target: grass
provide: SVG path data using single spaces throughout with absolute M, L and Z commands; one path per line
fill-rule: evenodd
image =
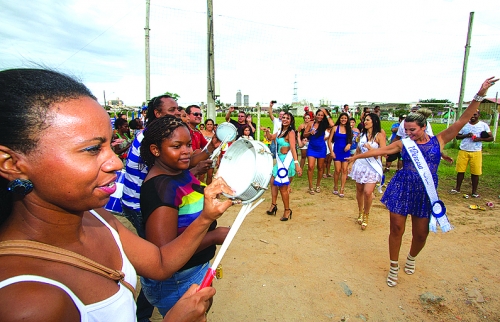
M 483 144 L 483 173 L 480 178 L 479 187 L 480 194 L 490 194 L 495 196 L 500 194 L 500 189 L 498 165 L 500 158 L 500 144 L 492 142 Z M 441 191 L 448 191 L 455 186 L 456 179 L 455 162 L 452 166 L 442 161 L 438 169 L 439 181 L 440 179 L 439 187 Z M 295 178 L 293 183 L 294 189 L 307 189 L 308 185 L 306 171 L 304 171 L 304 176 Z M 458 144 L 451 144 L 446 147 L 444 152 L 456 160 L 458 153 Z M 467 170 L 463 184 L 463 191 L 470 190 L 470 172 Z M 446 129 L 446 124 L 440 124 L 432 123 L 434 135 Z M 269 117 L 261 117 L 261 126 L 272 128 L 272 123 Z M 388 134 L 394 121 L 382 121 L 382 127 Z M 304 121 L 299 116 L 296 120 L 296 128 Z M 217 117 L 217 123 L 219 124 L 225 121 L 223 117 Z M 328 185 L 332 185 L 332 181 L 328 179 Z M 388 180 L 393 176 L 388 174 L 387 178 Z M 352 180 L 348 179 L 349 186 Z M 313 186 L 315 183 L 315 179 L 313 179 Z M 313 177 L 316 178 L 316 171 Z M 264 136 L 261 132 L 261 138 Z M 393 162 L 393 167 L 395 166 L 395 162 Z

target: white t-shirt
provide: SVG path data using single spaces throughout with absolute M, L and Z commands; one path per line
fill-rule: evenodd
M 409 137 L 405 134 L 405 130 L 404 126 L 405 122 L 404 119 L 400 124 L 397 132 L 397 136 L 401 137 L 403 139 Z M 427 134 L 430 136 L 434 136 L 433 133 L 431 125 L 429 121 L 427 121 L 427 124 L 425 132 Z
M 282 125 L 282 121 L 277 117 L 276 116 L 273 120 L 273 134 L 279 133 L 281 130 Z
M 471 133 L 479 137 L 482 131 L 490 132 L 489 126 L 485 123 L 479 120 L 478 123 L 474 124 L 467 123 L 460 131 L 459 134 L 465 135 Z M 467 152 L 482 151 L 482 141 L 474 142 L 472 138 L 464 138 L 460 145 L 460 150 L 469 151 Z

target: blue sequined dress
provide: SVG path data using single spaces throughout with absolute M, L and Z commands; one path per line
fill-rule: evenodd
M 381 200 L 391 212 L 405 216 L 409 214 L 416 217 L 423 218 L 429 218 L 432 211 L 431 204 L 424 185 L 404 145 L 401 153 L 403 161 L 403 169 L 397 171 L 388 186 Z M 437 191 L 438 180 L 437 171 L 441 157 L 440 146 L 436 137 L 434 135 L 427 143 L 418 145 L 428 165 L 433 178 L 436 189 Z

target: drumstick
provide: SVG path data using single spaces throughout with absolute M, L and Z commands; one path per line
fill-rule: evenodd
M 216 269 L 229 246 L 242 223 L 248 213 L 249 213 L 262 202 L 265 200 L 262 198 L 253 205 L 251 203 L 243 205 L 238 214 L 225 239 L 212 265 L 208 270 L 203 280 L 198 289 L 199 290 L 203 289 L 211 284 L 214 277 L 215 277 Z

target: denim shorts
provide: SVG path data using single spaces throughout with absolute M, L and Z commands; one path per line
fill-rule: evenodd
M 166 314 L 183 295 L 189 288 L 193 284 L 200 284 L 209 268 L 209 262 L 181 271 L 176 272 L 171 278 L 161 281 L 152 280 L 147 278 L 141 277 L 141 284 L 145 295 L 150 304 L 158 308 L 161 315 L 165 316 Z

